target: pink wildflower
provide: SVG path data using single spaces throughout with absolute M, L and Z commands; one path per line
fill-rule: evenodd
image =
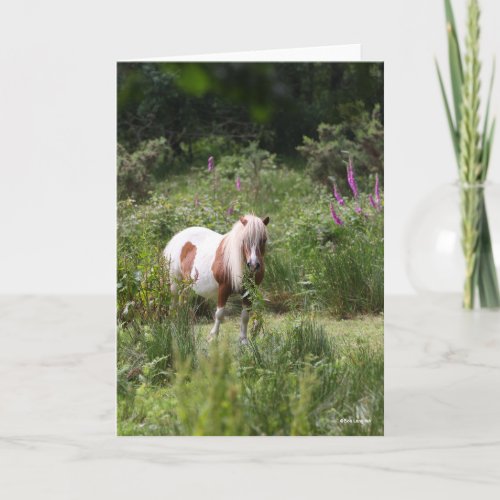
M 333 192 L 336 199 L 339 204 L 339 205 L 344 206 L 345 204 L 345 202 L 339 190 L 338 189 L 336 184 L 334 184 Z
M 379 208 L 381 199 L 380 198 L 379 181 L 378 174 L 376 174 L 375 183 L 375 197 L 377 208 L 378 206 Z
M 358 189 L 355 177 L 353 165 L 351 156 L 350 158 L 349 156 L 349 161 L 347 171 L 347 180 L 355 199 L 359 198 L 358 197 Z
M 330 213 L 333 219 L 336 224 L 342 226 L 343 224 L 343 222 L 337 214 L 336 214 L 333 203 L 330 203 Z
M 210 156 L 208 159 L 208 171 L 210 172 L 214 170 L 214 160 L 213 156 Z
M 236 187 L 237 191 L 240 191 L 241 189 L 241 182 L 239 176 L 236 179 Z

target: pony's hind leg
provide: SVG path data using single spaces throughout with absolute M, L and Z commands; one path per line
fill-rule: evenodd
M 209 337 L 209 341 L 210 341 L 217 337 L 218 333 L 219 333 L 220 325 L 223 319 L 224 315 L 225 306 L 230 293 L 230 287 L 227 285 L 220 285 L 218 291 L 218 303 L 215 315 L 215 322 L 213 327 L 210 332 Z
M 172 257 L 166 253 L 164 254 L 166 270 L 167 271 L 170 284 L 169 283 L 170 295 L 170 304 L 169 309 L 171 313 L 176 310 L 179 302 L 179 296 L 178 283 L 180 275 L 177 270 L 173 264 Z

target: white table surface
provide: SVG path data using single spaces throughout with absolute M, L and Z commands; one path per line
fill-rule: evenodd
M 500 498 L 500 312 L 466 313 L 444 300 L 427 301 L 414 297 L 386 297 L 385 366 L 385 437 L 237 438 L 181 438 L 115 437 L 115 354 L 114 301 L 113 297 L 31 297 L 0 297 L 0 497 L 4 499 L 215 498 L 247 499 L 310 498 L 392 498 L 400 500 L 430 498 Z

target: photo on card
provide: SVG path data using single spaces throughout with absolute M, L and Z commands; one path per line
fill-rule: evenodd
M 291 436 L 384 435 L 384 65 L 379 62 L 119 62 L 117 71 L 117 435 L 212 436 Z

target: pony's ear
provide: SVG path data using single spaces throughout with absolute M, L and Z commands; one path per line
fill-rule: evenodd
M 270 220 L 270 219 L 267 215 L 266 217 L 262 219 L 262 220 L 264 224 L 265 225 L 267 226 Z
M 248 222 L 246 218 L 245 220 L 245 217 L 241 216 L 240 218 L 240 222 L 245 226 L 247 223 Z

